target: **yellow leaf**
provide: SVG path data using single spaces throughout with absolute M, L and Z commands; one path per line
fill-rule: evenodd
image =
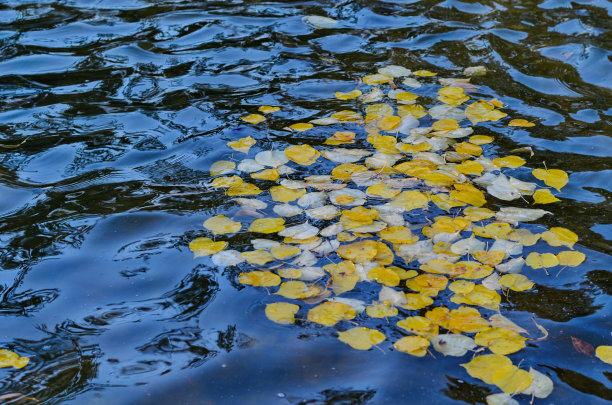
M 565 186 L 569 180 L 568 175 L 565 171 L 557 169 L 547 169 L 549 170 L 541 169 L 533 169 L 532 174 L 538 179 L 544 181 L 545 184 L 558 190 Z
M 243 138 L 242 138 L 236 141 L 232 141 L 227 143 L 228 146 L 234 150 L 245 153 L 248 153 L 249 149 L 256 143 L 255 139 L 250 136 L 247 137 Z
M 230 187 L 234 185 L 242 183 L 244 181 L 238 176 L 221 176 L 223 177 L 218 177 L 212 180 L 211 186 L 216 188 L 219 187 Z
M 558 262 L 559 260 L 559 265 L 564 266 L 575 267 L 581 264 L 587 258 L 583 253 L 574 251 L 564 251 L 557 254 Z
M 503 286 L 509 288 L 514 291 L 523 291 L 531 289 L 533 287 L 534 283 L 525 276 L 521 274 L 505 274 L 499 279 L 499 283 Z
M 377 219 L 379 214 L 377 210 L 373 209 L 368 209 L 361 206 L 357 206 L 349 210 L 343 210 L 340 222 L 344 227 L 346 229 L 356 228 L 362 226 L 372 224 L 375 219 Z M 344 196 L 339 196 L 337 200 L 339 200 Z
M 418 336 L 408 336 L 399 340 L 392 345 L 397 350 L 414 356 L 421 357 L 425 356 L 428 348 L 430 344 L 428 340 L 422 337 Z
M 361 165 L 357 165 L 352 163 L 345 163 L 337 166 L 333 169 L 331 173 L 334 179 L 337 179 L 345 181 L 350 179 L 350 178 L 353 173 L 366 171 L 368 170 L 365 166 Z
M 250 114 L 239 118 L 243 119 L 242 120 L 252 124 L 256 124 L 261 122 L 265 120 L 265 118 L 263 115 L 259 114 Z
M 547 189 L 537 189 L 533 195 L 535 205 L 536 204 L 547 204 L 555 202 L 562 201 L 561 200 L 557 198 Z
M 464 209 L 463 213 L 466 219 L 470 221 L 479 221 L 493 217 L 496 213 L 486 208 L 474 207 L 468 207 Z
M 357 89 L 351 91 L 346 93 L 340 92 L 335 92 L 335 97 L 341 100 L 346 100 L 354 98 L 356 98 L 362 95 L 361 91 Z
M 368 279 L 376 281 L 381 284 L 391 287 L 399 285 L 400 280 L 398 274 L 391 270 L 387 269 L 383 267 L 375 267 L 368 272 Z
M 471 333 L 478 332 L 488 327 L 489 323 L 481 315 L 477 309 L 464 306 L 462 306 L 457 309 L 450 311 L 446 322 L 447 326 L 444 326 L 454 333 L 461 333 L 459 332 Z
M 277 273 L 278 273 L 280 277 L 285 278 L 293 279 L 300 278 L 301 276 L 301 271 L 297 269 L 293 268 L 280 268 L 282 269 L 278 269 Z
M 460 128 L 460 127 L 457 121 L 453 119 L 443 118 L 433 123 L 432 128 L 435 131 L 449 131 L 454 130 Z
M 261 287 L 270 287 L 275 286 L 280 284 L 281 280 L 279 276 L 273 273 L 265 271 L 252 271 L 248 273 L 240 273 L 238 281 L 243 284 Z
M 298 199 L 306 194 L 306 189 L 291 189 L 286 187 L 282 186 L 275 186 L 270 189 L 270 193 L 273 200 L 276 201 L 286 203 L 297 200 Z
M 512 168 L 516 168 L 524 165 L 526 162 L 525 160 L 518 156 L 510 155 L 512 156 L 508 156 L 500 158 L 496 158 L 492 160 L 493 164 L 501 168 L 506 167 Z
M 437 74 L 437 73 L 426 70 L 419 70 L 412 73 L 414 74 L 412 75 L 417 76 L 425 77 L 436 76 Z
M 235 184 L 231 186 L 226 192 L 226 196 L 240 196 L 255 195 L 259 194 L 263 191 L 255 185 L 248 183 L 238 183 L 240 184 Z
M 398 314 L 398 309 L 386 302 L 381 303 L 377 303 L 370 306 L 366 307 L 366 312 L 370 317 L 375 318 L 384 318 L 393 317 Z
M 394 197 L 390 203 L 390 205 L 403 208 L 404 210 L 409 211 L 414 209 L 418 209 L 427 207 L 429 203 L 429 199 L 422 193 L 418 191 L 413 190 L 401 192 L 398 196 Z
M 427 160 L 419 159 L 415 159 L 410 161 L 404 162 L 394 166 L 394 169 L 402 173 L 412 176 L 420 177 L 431 172 L 437 168 L 435 164 Z
M 448 283 L 448 279 L 444 276 L 440 275 L 428 274 L 422 274 L 411 279 L 407 280 L 405 284 L 407 288 L 418 292 L 424 295 L 431 296 L 437 295 L 439 291 L 445 289 Z
M 467 175 L 476 175 L 480 176 L 484 170 L 484 168 L 478 161 L 469 160 L 455 166 L 456 169 L 460 172 Z
M 442 193 L 437 194 L 429 195 L 430 200 L 437 206 L 441 209 L 445 210 L 445 211 L 449 212 L 451 208 L 464 206 L 467 204 L 451 198 L 448 194 Z
M 223 250 L 228 246 L 228 242 L 224 241 L 219 241 L 215 242 L 209 238 L 204 237 L 202 238 L 198 238 L 190 242 L 189 246 L 190 250 L 194 253 L 194 257 L 198 257 L 210 255 L 217 253 Z
M 412 278 L 420 274 L 415 270 L 406 270 L 395 266 L 391 266 L 387 268 L 397 273 L 401 280 L 403 280 Z
M 531 246 L 535 244 L 540 238 L 540 234 L 535 234 L 531 233 L 528 229 L 516 229 L 507 235 L 508 240 L 515 241 L 519 243 L 524 246 Z
M 401 118 L 398 116 L 391 115 L 387 115 L 380 119 L 377 123 L 377 127 L 381 130 L 386 131 L 390 131 L 394 130 L 400 126 L 401 122 Z
M 438 259 L 434 259 L 420 266 L 420 269 L 427 272 L 438 274 L 450 274 L 453 270 L 454 264 L 445 260 Z
M 479 207 L 480 207 L 486 203 L 485 197 L 482 191 L 473 186 L 469 184 L 464 184 L 456 183 L 455 186 L 455 190 L 450 191 L 450 197 L 456 200 Z
M 274 258 L 278 260 L 283 260 L 295 256 L 301 252 L 300 248 L 296 246 L 285 245 L 281 244 L 271 248 L 270 251 Z
M 248 229 L 248 231 L 268 234 L 272 233 L 276 233 L 281 231 L 285 229 L 284 224 L 285 222 L 283 218 L 258 218 L 253 221 Z
M 444 87 L 438 90 L 438 100 L 439 100 L 448 105 L 457 106 L 461 104 L 470 99 L 470 97 L 465 94 L 463 87 L 447 86 L 449 87 Z
M 315 125 L 308 123 L 295 123 L 297 124 L 293 124 L 287 127 L 290 130 L 301 132 L 311 129 Z
M 27 357 L 21 357 L 17 354 L 11 351 L 4 349 L 0 349 L 0 368 L 5 367 L 13 367 L 17 369 L 21 369 L 27 365 L 30 359 Z
M 506 239 L 508 235 L 512 230 L 511 226 L 507 223 L 492 223 L 483 227 L 477 226 L 472 228 L 472 230 L 475 235 L 487 238 L 500 239 Z
M 271 303 L 266 305 L 265 312 L 266 317 L 272 321 L 281 324 L 292 324 L 296 322 L 294 317 L 300 308 L 298 305 L 289 303 L 281 302 L 277 302 L 275 303 Z
M 330 117 L 337 120 L 339 122 L 355 122 L 362 121 L 363 117 L 358 113 L 354 111 L 348 110 L 342 110 L 342 111 L 332 114 Z
M 255 179 L 264 180 L 276 181 L 281 177 L 276 169 L 265 169 L 261 171 L 256 173 L 251 173 L 251 177 Z
M 413 93 L 404 91 L 405 92 L 399 92 L 395 94 L 395 97 L 398 103 L 403 104 L 412 104 L 418 97 L 419 96 Z
M 521 127 L 531 127 L 535 126 L 535 124 L 524 119 L 512 119 L 508 124 L 508 126 Z
M 512 361 L 506 356 L 494 354 L 487 354 L 472 358 L 470 362 L 460 365 L 465 368 L 469 375 L 475 378 L 478 378 L 488 384 L 493 384 L 493 375 L 497 370 L 508 366 L 512 366 Z
M 494 141 L 494 138 L 490 136 L 482 135 L 474 135 L 469 138 L 469 142 L 476 145 L 482 145 L 490 143 Z
M 377 197 L 381 198 L 390 199 L 398 195 L 401 191 L 401 189 L 393 188 L 383 183 L 378 183 L 373 185 L 372 185 L 367 188 L 366 193 L 369 196 Z
M 261 112 L 265 114 L 267 114 L 281 110 L 280 109 L 280 107 L 275 106 L 271 106 L 263 105 L 258 108 L 258 110 Z
M 418 241 L 418 236 L 412 234 L 409 228 L 402 226 L 392 226 L 380 231 L 380 235 L 381 239 L 388 241 L 392 243 L 406 244 L 410 244 Z
M 355 242 L 351 244 L 341 245 L 337 250 L 337 252 L 342 258 L 350 260 L 356 263 L 365 263 L 370 261 L 374 259 L 378 252 L 378 244 L 374 241 L 370 240 L 361 241 Z
M 566 228 L 560 227 L 553 227 L 549 230 L 541 234 L 541 238 L 546 241 L 549 245 L 554 247 L 561 246 L 566 246 L 572 248 L 574 244 L 579 240 L 578 235 Z
M 469 294 L 456 294 L 451 297 L 451 302 L 458 304 L 463 304 L 480 306 L 487 309 L 493 310 L 497 310 L 501 301 L 501 296 L 495 292 L 481 285 L 475 285 L 474 289 Z
M 525 347 L 525 343 L 526 338 L 512 330 L 497 327 L 493 327 L 482 330 L 475 335 L 475 340 L 476 344 L 489 348 L 493 353 L 501 355 L 510 354 L 518 351 Z
M 349 320 L 354 318 L 357 314 L 355 309 L 351 306 L 347 304 L 339 302 L 333 302 L 327 301 L 309 310 L 307 317 L 308 321 L 330 327 L 342 320 Z
M 477 251 L 472 253 L 472 257 L 481 263 L 486 264 L 490 266 L 494 266 L 502 262 L 505 256 L 504 252 L 497 250 L 484 251 L 480 250 L 482 251 Z
M 467 142 L 463 142 L 453 145 L 453 146 L 456 151 L 456 152 L 461 153 L 467 154 L 475 156 L 480 156 L 482 153 L 482 149 L 480 146 Z
M 206 220 L 203 224 L 205 228 L 209 230 L 214 234 L 219 235 L 238 232 L 241 228 L 242 224 L 234 221 L 224 215 L 218 215 L 213 217 Z
M 211 176 L 215 176 L 227 173 L 235 169 L 236 165 L 235 162 L 230 161 L 226 161 L 220 160 L 222 161 L 217 161 L 212 164 L 210 168 L 210 172 Z
M 405 330 L 409 333 L 412 333 L 429 339 L 439 334 L 439 326 L 425 317 L 419 316 L 414 316 L 403 319 L 397 322 L 397 326 Z
M 525 390 L 531 385 L 533 378 L 527 371 L 519 369 L 513 365 L 511 366 L 504 366 L 499 368 L 493 373 L 492 380 L 493 384 L 497 385 L 500 389 L 506 393 L 511 394 Z
M 486 102 L 475 102 L 470 105 L 465 109 L 465 113 L 469 120 L 475 125 L 480 122 L 489 121 L 496 121 L 508 115 L 495 109 L 493 104 Z
M 292 281 L 287 281 L 281 284 L 278 291 L 274 294 L 280 295 L 286 298 L 291 299 L 305 299 L 313 297 L 318 295 L 323 292 L 323 288 L 316 284 L 311 284 L 309 285 L 301 281 L 291 280 Z
M 320 155 L 320 153 L 309 145 L 303 144 L 305 145 L 296 145 L 286 148 L 284 151 L 288 159 L 298 164 L 306 166 L 315 163 Z
M 535 269 L 543 268 L 547 268 L 557 266 L 559 263 L 557 256 L 551 253 L 540 254 L 536 252 L 531 252 L 527 257 L 525 263 L 529 266 Z
M 393 80 L 393 77 L 385 74 L 372 74 L 374 75 L 369 75 L 362 78 L 363 82 L 368 85 L 377 85 L 385 83 L 387 83 L 392 80 Z
M 338 273 L 333 273 L 332 276 L 332 283 L 331 288 L 337 296 L 338 295 L 353 290 L 358 282 L 360 281 L 360 277 L 356 274 Z
M 425 317 L 434 323 L 445 328 L 447 328 L 449 314 L 450 312 L 448 308 L 442 307 L 436 307 L 426 312 Z
M 608 346 L 602 345 L 603 346 L 598 346 L 595 351 L 596 356 L 601 360 L 609 364 L 612 364 L 612 346 Z
M 268 251 L 262 250 L 256 250 L 252 251 L 242 252 L 241 255 L 248 263 L 259 265 L 263 265 L 274 260 L 274 258 Z
M 403 117 L 407 115 L 411 115 L 416 118 L 422 118 L 427 114 L 425 109 L 422 105 L 416 104 L 412 104 L 410 105 L 399 105 L 397 108 L 399 117 Z
M 430 297 L 422 294 L 406 293 L 405 295 L 406 299 L 406 303 L 402 305 L 398 305 L 402 308 L 409 310 L 416 310 L 424 308 L 429 306 L 433 304 L 433 299 Z
M 398 149 L 403 152 L 406 153 L 414 153 L 426 151 L 430 150 L 432 148 L 430 144 L 426 143 L 416 144 L 418 145 L 412 145 L 407 143 L 403 143 L 399 145 Z
M 338 131 L 334 133 L 332 137 L 328 138 L 324 143 L 330 145 L 337 145 L 347 143 L 354 143 L 354 139 L 356 135 L 354 132 L 346 131 Z
M 450 290 L 458 294 L 464 294 L 464 295 L 469 293 L 474 289 L 475 285 L 475 283 L 470 281 L 464 280 L 457 280 L 450 284 L 449 289 Z
M 353 348 L 359 350 L 369 350 L 372 346 L 383 342 L 386 338 L 383 333 L 375 329 L 371 329 L 364 327 L 356 327 L 343 332 L 338 332 L 339 340 L 349 345 Z

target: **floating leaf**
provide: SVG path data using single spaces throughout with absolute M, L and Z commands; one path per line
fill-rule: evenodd
M 263 105 L 258 108 L 258 111 L 263 112 L 261 113 L 267 114 L 275 112 L 280 110 L 280 107 L 275 106 L 271 106 Z
M 297 124 L 293 124 L 287 127 L 288 130 L 299 132 L 303 132 L 312 128 L 313 128 L 314 125 L 310 123 L 295 123 Z
M 552 392 L 554 387 L 553 382 L 549 377 L 542 373 L 530 367 L 529 373 L 532 377 L 532 383 L 525 389 L 520 393 L 528 395 L 532 395 L 537 398 L 545 398 L 549 396 Z
M 285 222 L 283 218 L 260 218 L 254 220 L 251 224 L 248 229 L 250 232 L 267 233 L 265 234 L 276 233 L 285 229 L 284 224 Z
M 569 179 L 567 174 L 565 171 L 557 169 L 547 169 L 549 170 L 541 169 L 533 169 L 532 174 L 538 179 L 544 181 L 545 184 L 558 190 L 559 190 L 566 185 Z
M 301 281 L 295 281 L 293 280 L 284 282 L 280 285 L 279 290 L 275 293 L 289 299 L 306 299 L 314 297 L 322 293 L 323 289 L 319 286 L 315 284 L 307 284 Z
M 296 145 L 289 147 L 285 149 L 285 153 L 287 157 L 290 160 L 298 164 L 306 166 L 310 165 L 316 162 L 320 154 L 317 150 L 306 144 L 301 145 Z
M 509 288 L 514 291 L 525 291 L 530 289 L 533 287 L 534 283 L 525 276 L 520 274 L 506 274 L 501 277 L 499 281 L 502 286 Z
M 409 333 L 411 333 L 428 338 L 438 335 L 438 325 L 432 322 L 425 317 L 419 316 L 412 316 L 404 319 L 397 322 L 397 326 L 403 329 Z
M 21 357 L 17 354 L 11 351 L 4 349 L 0 349 L 0 368 L 5 367 L 13 367 L 17 369 L 21 369 L 27 365 L 30 359 L 27 357 Z
M 313 15 L 310 15 L 303 18 L 302 21 L 306 24 L 319 29 L 325 29 L 334 28 L 338 23 L 338 21 L 329 17 Z
M 436 76 L 437 74 L 437 73 L 426 70 L 418 70 L 414 72 L 413 73 L 414 76 L 427 77 Z
M 539 204 L 547 204 L 555 202 L 562 201 L 561 200 L 557 198 L 547 189 L 540 189 L 535 191 L 533 195 L 534 201 L 534 203 Z
M 488 384 L 493 384 L 493 375 L 498 369 L 510 366 L 512 366 L 512 361 L 506 356 L 495 354 L 488 354 L 474 357 L 470 362 L 460 365 L 465 368 L 469 375 L 475 378 L 478 378 Z
M 531 127 L 535 126 L 535 124 L 524 119 L 512 119 L 508 124 L 508 126 L 517 127 Z
M 228 142 L 227 145 L 231 148 L 237 151 L 245 153 L 248 153 L 249 149 L 256 143 L 255 139 L 250 136 L 247 137 L 243 138 L 242 138 L 236 141 Z
M 469 142 L 474 144 L 477 145 L 481 145 L 490 143 L 494 141 L 494 138 L 490 136 L 482 135 L 474 135 L 469 138 Z
M 544 268 L 548 268 L 556 266 L 559 264 L 558 257 L 551 253 L 540 254 L 536 252 L 531 252 L 527 257 L 525 263 L 529 266 L 535 269 Z
M 522 336 L 515 331 L 497 327 L 493 327 L 484 329 L 476 334 L 475 339 L 476 344 L 489 348 L 493 353 L 501 355 L 510 354 L 518 351 L 525 347 L 525 343 L 526 338 Z
M 368 279 L 373 280 L 381 284 L 391 287 L 399 285 L 400 280 L 399 276 L 393 271 L 383 267 L 376 267 L 368 272 Z
M 223 177 L 218 177 L 214 179 L 211 183 L 211 186 L 216 188 L 217 187 L 230 187 L 234 185 L 239 184 L 243 182 L 242 178 L 238 176 L 221 176 Z
M 281 185 L 282 186 L 275 186 L 270 189 L 270 193 L 273 200 L 276 201 L 286 203 L 294 201 L 298 199 L 306 194 L 306 189 L 290 189 L 286 187 Z
M 379 302 L 365 308 L 368 316 L 375 318 L 384 318 L 393 317 L 398 314 L 398 310 L 388 302 Z
M 507 167 L 510 168 L 516 168 L 524 165 L 526 162 L 524 159 L 518 156 L 507 156 L 505 157 L 493 159 L 493 164 L 501 168 Z
M 596 356 L 601 360 L 609 364 L 612 364 L 612 346 L 608 346 L 602 345 L 603 346 L 598 346 L 595 351 Z
M 274 258 L 268 251 L 259 249 L 252 251 L 242 252 L 241 255 L 246 261 L 252 264 L 260 265 L 260 266 L 270 262 L 274 260 Z
M 300 307 L 295 304 L 280 302 L 275 303 L 271 303 L 266 305 L 265 312 L 266 317 L 272 321 L 281 324 L 291 324 L 295 323 L 295 314 L 299 311 Z
M 386 83 L 393 79 L 393 77 L 389 75 L 385 74 L 376 74 L 372 75 L 369 75 L 362 78 L 363 82 L 369 85 L 377 85 L 381 84 Z
M 564 266 L 575 267 L 583 263 L 586 257 L 583 253 L 574 251 L 564 251 L 557 254 L 557 258 L 559 262 L 559 265 Z
M 508 115 L 495 109 L 493 105 L 489 103 L 485 102 L 475 102 L 470 105 L 466 108 L 465 113 L 468 118 L 475 125 L 480 122 L 487 121 L 496 121 Z
M 338 332 L 338 336 L 339 340 L 349 345 L 353 348 L 359 350 L 369 350 L 372 346 L 383 342 L 386 338 L 383 333 L 375 329 L 371 329 L 364 327 L 356 327 L 343 332 Z
M 190 250 L 194 253 L 194 258 L 214 254 L 223 250 L 228 246 L 228 242 L 224 241 L 219 241 L 215 242 L 209 238 L 204 237 L 202 238 L 198 238 L 190 242 L 189 246 Z
M 420 336 L 408 336 L 403 338 L 402 338 L 393 344 L 393 347 L 397 350 L 415 356 L 420 357 L 424 357 L 430 344 L 428 340 Z
M 308 321 L 320 324 L 326 326 L 333 326 L 340 321 L 353 319 L 357 314 L 355 309 L 351 306 L 347 304 L 339 302 L 333 302 L 327 301 L 309 310 L 307 317 Z
M 492 383 L 498 386 L 500 389 L 506 393 L 511 394 L 523 391 L 530 386 L 533 380 L 532 376 L 527 371 L 519 369 L 512 365 L 510 366 L 504 366 L 497 369 L 493 374 L 492 379 Z
M 210 168 L 210 172 L 211 176 L 215 176 L 223 174 L 230 172 L 236 168 L 236 164 L 234 162 L 230 161 L 226 161 L 220 160 L 222 161 L 217 161 L 212 164 Z
M 356 98 L 362 95 L 361 91 L 357 89 L 351 91 L 346 93 L 340 92 L 335 92 L 335 97 L 341 100 L 346 100 L 354 98 Z
M 492 394 L 486 396 L 485 400 L 487 405 L 520 405 L 519 402 L 512 398 L 511 394 L 505 393 L 498 393 Z
M 255 195 L 259 194 L 263 191 L 255 185 L 248 183 L 241 183 L 232 185 L 226 192 L 226 195 L 231 196 L 238 196 Z
M 482 76 L 486 75 L 487 70 L 485 66 L 472 66 L 474 67 L 469 67 L 464 69 L 463 74 L 467 76 Z
M 289 161 L 287 157 L 283 151 L 271 150 L 273 151 L 263 151 L 258 153 L 255 157 L 255 161 L 259 164 L 263 166 L 268 166 L 274 168 L 285 164 Z
M 263 121 L 266 119 L 263 115 L 259 114 L 250 114 L 239 118 L 241 118 L 244 121 L 253 124 L 257 124 Z
M 557 247 L 558 246 L 566 246 L 572 248 L 574 244 L 579 240 L 578 235 L 566 228 L 558 227 L 553 227 L 548 231 L 541 233 L 541 238 L 547 242 L 551 246 Z
M 279 276 L 273 273 L 265 271 L 252 271 L 248 273 L 240 273 L 238 281 L 243 284 L 261 287 L 270 287 L 275 286 L 280 284 L 281 280 Z
M 459 357 L 464 355 L 469 351 L 473 350 L 477 346 L 473 339 L 467 336 L 459 334 L 448 334 L 444 335 L 439 335 L 431 337 L 431 342 L 433 345 L 435 350 L 447 356 Z
M 224 215 L 218 215 L 208 219 L 204 223 L 204 227 L 209 230 L 215 235 L 219 235 L 238 232 L 241 228 L 242 224 L 234 221 Z

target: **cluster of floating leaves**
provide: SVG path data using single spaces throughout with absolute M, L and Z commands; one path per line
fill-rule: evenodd
M 579 237 L 569 229 L 555 226 L 538 234 L 519 224 L 536 220 L 550 213 L 540 208 L 504 206 L 496 211 L 485 207 L 489 196 L 508 202 L 517 200 L 537 206 L 556 202 L 569 177 L 562 169 L 532 168 L 533 181 L 518 180 L 510 172 L 527 164 L 528 156 L 484 157 L 483 146 L 494 142 L 494 137 L 475 133 L 474 125 L 506 119 L 503 102 L 496 99 L 477 99 L 469 95 L 479 88 L 470 82 L 471 77 L 486 74 L 484 67 L 466 68 L 463 78 L 438 78 L 435 72 L 421 70 L 413 72 L 401 66 L 387 66 L 368 76 L 352 92 L 335 92 L 335 98 L 354 104 L 354 108 L 283 128 L 291 136 L 318 128 L 332 135 L 312 146 L 305 142 L 279 150 L 266 150 L 240 160 L 216 161 L 211 167 L 212 187 L 223 189 L 241 208 L 238 214 L 255 218 L 247 225 L 220 214 L 203 222 L 213 238 L 201 237 L 189 244 L 196 257 L 210 255 L 217 266 L 242 266 L 238 281 L 242 284 L 273 289 L 274 294 L 292 301 L 268 303 L 264 315 L 279 324 L 293 324 L 301 310 L 306 313 L 297 318 L 328 327 L 338 326 L 338 339 L 356 349 L 366 351 L 388 339 L 382 331 L 358 325 L 377 319 L 392 323 L 406 336 L 391 344 L 395 350 L 419 357 L 433 349 L 447 356 L 463 356 L 470 352 L 477 354 L 463 366 L 471 376 L 498 387 L 503 392 L 487 397 L 489 403 L 516 403 L 511 395 L 522 393 L 545 399 L 554 388 L 550 378 L 536 370 L 522 370 L 506 356 L 524 348 L 528 332 L 499 313 L 502 294 L 533 289 L 534 283 L 522 271 L 526 264 L 531 270 L 579 266 L 586 256 L 573 248 Z M 247 231 L 252 235 L 252 248 L 239 252 L 215 236 Z M 361 282 L 379 285 L 376 300 L 365 300 L 345 297 Z M 281 108 L 261 105 L 257 112 L 241 117 L 244 122 L 259 126 Z M 437 86 L 438 104 L 428 108 L 420 103 L 419 88 Z M 256 140 L 250 136 L 227 143 L 232 150 L 248 155 Z M 523 249 L 541 241 L 562 251 L 523 254 Z M 325 159 L 335 165 L 327 174 L 309 174 L 309 166 Z M 612 346 L 599 346 L 597 356 L 610 364 Z M 507 121 L 509 127 L 531 127 L 536 124 L 520 118 Z M 443 290 L 449 290 L 452 309 L 435 300 Z M 257 197 L 269 193 L 271 201 Z M 531 152 L 528 147 L 515 153 Z

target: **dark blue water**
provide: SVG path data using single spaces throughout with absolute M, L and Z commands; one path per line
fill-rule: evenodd
M 551 376 L 556 390 L 542 404 L 598 404 L 612 400 L 612 366 L 574 351 L 570 335 L 596 345 L 611 345 L 612 239 L 612 3 L 605 1 L 311 1 L 307 2 L 123 0 L 111 1 L 3 1 L 0 5 L 0 145 L 0 159 L 0 346 L 32 358 L 24 369 L 0 368 L 0 394 L 19 392 L 45 403 L 104 404 L 411 404 L 482 403 L 493 388 L 471 377 L 458 365 L 466 359 L 414 357 L 387 350 L 354 351 L 338 341 L 333 329 L 304 324 L 290 327 L 273 324 L 263 316 L 263 307 L 272 300 L 262 291 L 237 285 L 236 274 L 215 268 L 208 259 L 194 260 L 187 244 L 205 233 L 201 223 L 211 215 L 235 212 L 237 207 L 209 186 L 209 164 L 230 155 L 225 142 L 249 135 L 258 139 L 257 150 L 292 141 L 281 128 L 292 123 L 325 116 L 341 107 L 332 92 L 353 90 L 356 79 L 390 63 L 455 76 L 466 66 L 485 65 L 490 73 L 475 80 L 484 96 L 501 98 L 513 115 L 538 121 L 537 127 L 496 133 L 496 152 L 501 156 L 518 147 L 531 146 L 536 154 L 530 161 L 565 170 L 571 175 L 560 202 L 546 207 L 555 215 L 540 220 L 541 225 L 569 227 L 581 237 L 578 248 L 588 256 L 583 266 L 550 275 L 530 274 L 538 289 L 512 295 L 502 306 L 502 312 L 538 337 L 531 315 L 550 332 L 548 340 L 532 343 L 514 357 Z M 284 106 L 271 120 L 269 132 L 246 125 L 238 118 L 262 104 Z M 334 29 L 315 29 L 301 22 L 305 15 L 325 15 L 341 21 Z

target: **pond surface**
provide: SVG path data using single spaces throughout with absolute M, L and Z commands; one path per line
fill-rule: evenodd
M 213 214 L 233 215 L 238 208 L 210 184 L 210 163 L 233 156 L 225 142 L 250 135 L 258 140 L 256 151 L 321 135 L 294 136 L 281 129 L 292 123 L 326 116 L 344 107 L 333 92 L 353 90 L 357 79 L 389 64 L 434 71 L 445 77 L 458 76 L 466 66 L 485 65 L 489 74 L 471 80 L 481 88 L 477 96 L 502 99 L 510 116 L 538 122 L 534 128 L 486 127 L 497 138 L 494 153 L 504 157 L 517 148 L 531 146 L 535 153 L 528 164 L 563 169 L 570 174 L 560 202 L 544 207 L 554 214 L 538 221 L 543 225 L 568 227 L 581 237 L 576 248 L 588 256 L 584 264 L 558 273 L 530 272 L 537 288 L 502 299 L 501 312 L 536 336 L 540 334 L 529 319 L 533 316 L 550 333 L 547 340 L 532 343 L 512 357 L 547 374 L 556 385 L 552 395 L 538 404 L 602 404 L 612 400 L 612 366 L 574 350 L 570 335 L 595 345 L 612 345 L 612 247 L 612 3 L 603 0 L 491 1 L 219 1 L 109 0 L 22 1 L 4 0 L 0 6 L 0 144 L 19 147 L 0 149 L 0 346 L 32 359 L 24 369 L 0 368 L 0 393 L 21 393 L 45 403 L 112 404 L 422 404 L 481 403 L 495 389 L 470 376 L 458 365 L 468 360 L 441 356 L 417 358 L 381 346 L 381 350 L 355 351 L 337 340 L 334 329 L 304 323 L 287 327 L 267 321 L 262 308 L 273 299 L 261 289 L 240 286 L 236 270 L 216 268 L 208 258 L 194 258 L 187 245 L 194 238 L 207 235 L 201 223 Z M 269 121 L 269 130 L 246 124 L 238 118 L 265 104 L 283 107 Z M 334 29 L 315 29 L 301 21 L 307 15 L 329 16 L 340 22 Z M 249 235 L 233 237 L 233 245 L 248 244 Z

